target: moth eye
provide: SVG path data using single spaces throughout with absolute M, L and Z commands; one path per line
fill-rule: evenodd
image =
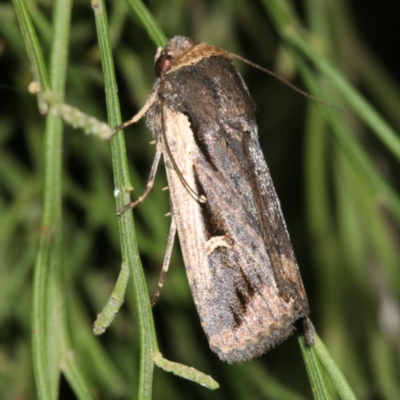
M 155 71 L 157 76 L 159 77 L 164 71 L 168 70 L 171 64 L 172 57 L 171 55 L 166 53 L 162 53 L 160 57 L 157 60 L 155 64 Z

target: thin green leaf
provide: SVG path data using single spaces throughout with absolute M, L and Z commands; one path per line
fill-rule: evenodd
M 82 374 L 77 367 L 75 362 L 73 352 L 68 352 L 64 355 L 64 359 L 61 367 L 64 374 L 79 400 L 89 400 L 93 399 L 89 392 L 85 383 L 82 378 Z
M 123 303 L 126 289 L 129 277 L 129 271 L 127 263 L 122 263 L 121 270 L 117 282 L 109 299 L 106 305 L 100 314 L 99 313 L 95 322 L 94 321 L 94 326 L 93 331 L 95 335 L 100 335 L 105 332 L 107 328 L 111 323 L 119 309 Z
M 310 347 L 307 345 L 303 336 L 300 336 L 298 340 L 310 381 L 315 400 L 328 400 L 333 399 L 326 384 L 323 371 L 320 364 L 315 352 L 314 347 Z
M 42 95 L 51 107 L 51 111 L 56 115 L 62 118 L 67 124 L 71 125 L 74 129 L 80 128 L 87 134 L 91 134 L 105 140 L 110 139 L 112 132 L 109 126 L 105 123 L 95 118 L 84 113 L 77 108 L 64 103 L 60 103 L 52 91 L 48 91 Z
M 185 379 L 187 379 L 195 382 L 212 390 L 218 389 L 219 385 L 212 377 L 201 372 L 191 367 L 178 363 L 170 361 L 164 358 L 160 352 L 157 352 L 153 357 L 155 364 L 160 368 L 168 372 L 170 372 Z
M 314 349 L 315 353 L 331 379 L 338 393 L 342 400 L 356 400 L 355 396 L 342 373 L 330 355 L 328 351 L 325 347 L 323 343 L 317 334 L 315 336 L 315 342 Z
M 50 82 L 45 64 L 44 59 L 39 43 L 35 30 L 33 26 L 25 0 L 13 0 L 13 2 L 24 40 L 25 45 L 32 68 L 34 80 L 39 82 L 41 89 L 41 93 L 49 89 L 50 89 Z M 38 98 L 39 108 L 43 114 L 47 111 L 47 106 L 39 94 Z
M 157 25 L 153 17 L 144 4 L 139 0 L 127 0 L 128 3 L 132 10 L 135 14 L 143 26 L 146 30 L 150 37 L 157 46 L 163 46 L 167 43 L 167 38 Z

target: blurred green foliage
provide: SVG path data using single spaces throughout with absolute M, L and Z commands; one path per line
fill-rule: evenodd
M 309 31 L 301 30 L 299 21 L 279 19 L 289 2 L 235 0 L 231 1 L 174 0 L 167 2 L 150 1 L 146 3 L 154 19 L 168 37 L 180 34 L 224 48 L 277 71 L 297 85 L 308 82 L 306 89 L 324 100 L 346 108 L 345 114 L 311 102 L 245 64 L 237 64 L 257 105 L 260 139 L 278 192 L 309 297 L 312 319 L 318 332 L 359 399 L 400 399 L 400 282 L 398 173 L 399 169 L 398 137 L 392 139 L 384 125 L 373 125 L 372 112 L 361 104 L 358 108 L 331 78 L 308 60 L 289 35 L 305 34 L 320 60 L 328 59 L 353 86 L 361 89 L 386 118 L 385 122 L 399 130 L 399 89 L 361 39 L 344 0 L 308 1 L 301 2 L 302 23 Z M 61 153 L 56 155 L 62 162 L 62 204 L 61 297 L 66 330 L 82 378 L 94 399 L 133 399 L 137 393 L 139 361 L 139 336 L 132 285 L 128 285 L 125 302 L 109 329 L 101 338 L 92 335 L 92 323 L 106 303 L 117 278 L 121 260 L 109 143 L 64 125 Z M 1 89 L 0 141 L 0 399 L 37 399 L 32 366 L 32 328 L 31 323 L 33 270 L 41 227 L 45 160 L 44 117 L 38 113 L 37 100 L 24 89 L 34 79 L 12 3 L 0 3 L 0 52 L 2 71 L 0 83 L 21 89 L 12 91 Z M 153 311 L 160 351 L 170 360 L 180 362 L 210 374 L 220 383 L 220 389 L 214 392 L 155 368 L 153 387 L 153 399 L 260 399 L 305 399 L 313 396 L 296 339 L 292 338 L 260 359 L 237 366 L 224 365 L 209 349 L 191 297 L 178 245 L 175 246 L 170 269 L 159 302 Z M 156 48 L 138 18 L 123 0 L 106 3 L 123 119 L 129 119 L 144 103 L 154 81 L 153 60 Z M 93 12 L 88 1 L 77 0 L 73 4 L 65 91 L 65 102 L 103 121 L 107 120 L 103 78 Z M 165 175 L 161 167 L 152 192 L 134 212 L 137 239 L 150 294 L 154 291 L 162 262 L 170 222 L 164 215 L 169 209 Z M 154 150 L 148 143 L 152 139 L 143 122 L 125 131 L 134 199 L 144 189 Z M 27 2 L 45 59 L 48 64 L 54 31 L 52 1 Z M 62 376 L 59 393 L 61 399 L 74 398 L 68 384 Z

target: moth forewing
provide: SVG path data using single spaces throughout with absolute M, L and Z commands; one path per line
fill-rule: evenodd
M 244 136 L 243 145 L 244 153 L 248 164 L 249 180 L 253 195 L 256 202 L 263 234 L 265 246 L 273 264 L 273 269 L 276 281 L 281 293 L 282 297 L 287 300 L 291 297 L 295 298 L 298 307 L 303 314 L 308 315 L 308 302 L 298 266 L 295 257 L 281 209 L 280 203 L 274 188 L 270 173 L 257 138 L 257 134 L 254 131 Z
M 165 161 L 170 194 L 172 217 L 176 225 L 188 278 L 195 303 L 211 348 L 223 361 L 240 362 L 259 356 L 288 337 L 294 329 L 293 323 L 300 318 L 308 319 L 308 303 L 276 193 L 258 141 L 254 105 L 242 79 L 231 63 L 230 54 L 207 44 L 195 44 L 189 39 L 179 36 L 172 39 L 156 58 L 156 70 L 159 76 L 152 93 L 152 102 L 147 113 L 147 124 L 160 146 Z M 307 338 L 312 339 L 311 324 L 307 324 Z

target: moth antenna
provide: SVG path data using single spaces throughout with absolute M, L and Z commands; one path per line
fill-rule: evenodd
M 342 108 L 340 107 L 317 98 L 302 90 L 291 83 L 278 74 L 270 70 L 248 60 L 244 58 L 239 55 L 229 52 L 228 52 L 232 57 L 237 59 L 273 77 L 292 89 L 293 90 L 307 98 L 318 103 L 325 105 L 331 108 L 339 110 L 343 112 L 347 112 Z
M 172 162 L 174 169 L 177 174 L 183 185 L 191 196 L 195 200 L 199 203 L 205 203 L 207 200 L 205 196 L 204 195 L 200 195 L 193 189 L 190 186 L 184 177 L 179 168 L 173 156 L 169 146 L 165 132 L 164 115 L 164 108 L 162 105 L 161 109 L 162 115 L 162 133 L 166 151 L 171 162 Z
M 146 114 L 149 109 L 153 104 L 156 98 L 157 94 L 157 88 L 156 86 L 144 105 L 139 111 L 138 113 L 134 115 L 131 119 L 119 125 L 112 130 L 111 135 L 107 138 L 109 139 L 115 135 L 118 132 L 128 126 L 137 122 Z

